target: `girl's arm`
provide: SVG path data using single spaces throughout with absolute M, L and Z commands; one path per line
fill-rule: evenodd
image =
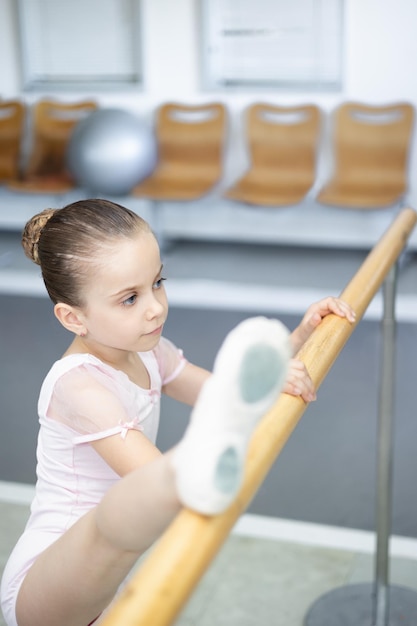
M 189 363 L 187 364 L 177 378 L 163 388 L 164 393 L 177 400 L 193 406 L 204 383 L 211 375 L 209 371 Z M 306 402 L 315 400 L 316 396 L 313 384 L 307 371 L 304 365 L 301 361 L 295 359 L 291 359 L 286 381 L 282 392 L 297 396 L 301 396 Z
M 151 462 L 161 455 L 159 449 L 141 432 L 136 430 L 130 429 L 124 438 L 119 434 L 117 434 L 91 442 L 93 448 L 119 476 L 123 476 L 141 466 Z
M 293 353 L 296 354 L 301 347 L 320 323 L 324 317 L 332 313 L 344 317 L 353 323 L 355 319 L 355 314 L 352 308 L 341 299 L 332 297 L 328 297 L 310 306 L 299 325 L 290 336 L 293 348 Z M 181 373 L 171 382 L 163 387 L 163 391 L 172 398 L 190 405 L 194 405 L 203 384 L 211 374 L 207 371 L 188 362 Z M 295 396 L 300 396 L 307 402 L 317 399 L 315 389 L 310 377 L 304 365 L 300 360 L 291 359 L 286 382 L 282 391 Z
M 118 475 L 123 476 L 140 466 L 151 462 L 162 454 L 158 449 L 143 433 L 136 430 L 129 430 L 124 439 L 118 434 L 92 442 L 92 445 L 96 451 Z M 163 387 L 163 392 L 175 399 L 193 406 L 203 384 L 209 377 L 211 372 L 187 362 L 183 369 L 175 379 Z
M 187 362 L 183 369 L 174 380 L 163 386 L 162 390 L 165 394 L 174 399 L 189 405 L 193 406 L 195 403 L 202 387 L 205 381 L 210 377 L 211 373 L 207 370 L 191 363 Z

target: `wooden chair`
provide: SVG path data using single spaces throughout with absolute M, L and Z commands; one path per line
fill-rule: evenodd
M 0 102 L 0 182 L 6 182 L 19 179 L 20 169 L 21 145 L 24 133 L 25 111 L 25 105 L 18 100 L 5 100 Z
M 210 103 L 202 105 L 187 105 L 167 102 L 158 109 L 156 117 L 156 133 L 158 148 L 158 164 L 150 176 L 145 179 L 132 190 L 133 195 L 159 200 L 192 200 L 205 194 L 218 182 L 222 174 L 222 162 L 226 121 L 226 111 L 224 105 L 217 103 Z
M 413 105 L 406 103 L 399 103 L 386 106 L 373 106 L 356 103 L 344 103 L 335 111 L 333 144 L 334 158 L 334 172 L 331 178 L 318 194 L 317 198 L 322 204 L 360 209 L 375 209 L 390 206 L 399 202 L 405 194 L 408 184 L 408 158 L 414 115 Z
M 314 105 L 290 106 L 280 106 L 262 103 L 257 103 L 250 106 L 247 111 L 246 128 L 248 147 L 251 164 L 249 170 L 223 195 L 234 200 L 260 206 L 285 206 L 294 204 L 302 200 L 312 186 L 315 179 L 316 153 L 320 127 L 320 112 L 318 107 Z
M 66 152 L 71 133 L 77 123 L 87 115 L 96 109 L 97 105 L 94 101 L 88 100 L 71 103 L 66 103 L 45 99 L 33 104 L 32 135 L 33 143 L 28 163 L 23 176 L 23 180 L 10 183 L 8 187 L 14 191 L 34 193 L 60 193 L 72 189 L 75 185 L 66 167 Z

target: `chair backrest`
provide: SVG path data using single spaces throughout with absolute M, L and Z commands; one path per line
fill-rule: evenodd
M 69 140 L 72 132 L 77 123 L 87 115 L 97 109 L 97 104 L 91 100 L 68 103 L 45 99 L 33 104 L 32 135 L 33 144 L 26 171 L 26 177 L 61 174 L 66 171 L 66 153 Z
M 320 110 L 316 105 L 284 106 L 262 103 L 255 103 L 247 109 L 247 137 L 251 161 L 252 170 L 263 170 L 267 176 L 283 178 L 288 176 L 292 179 L 297 180 L 310 181 L 310 185 L 314 183 L 317 145 L 320 129 Z
M 0 181 L 9 181 L 17 179 L 19 176 L 21 149 L 21 145 L 24 131 L 25 113 L 25 105 L 18 100 L 5 100 L 0 102 Z
M 157 114 L 156 129 L 158 148 L 159 167 L 176 169 L 180 176 L 182 169 L 186 175 L 187 170 L 198 171 L 200 175 L 212 178 L 221 176 L 226 122 L 226 109 L 222 103 L 209 103 L 201 105 L 187 105 L 175 103 L 166 103 L 160 107 Z
M 334 113 L 334 177 L 341 186 L 360 185 L 380 185 L 386 188 L 406 189 L 407 182 L 408 157 L 414 117 L 414 107 L 408 103 L 399 103 L 383 106 L 374 106 L 357 103 L 343 103 Z

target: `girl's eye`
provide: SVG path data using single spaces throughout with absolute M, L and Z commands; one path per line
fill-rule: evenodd
M 167 280 L 165 279 L 167 278 L 162 277 L 156 281 L 153 286 L 154 289 L 160 289 L 162 286 L 163 281 Z
M 125 300 L 124 300 L 122 304 L 125 306 L 131 306 L 136 303 L 137 297 L 136 295 L 133 295 L 131 296 Z

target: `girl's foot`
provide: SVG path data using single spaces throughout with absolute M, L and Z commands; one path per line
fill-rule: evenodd
M 205 514 L 216 514 L 229 507 L 240 487 L 242 481 L 247 447 L 252 433 L 258 421 L 275 402 L 284 383 L 291 354 L 289 331 L 281 322 L 260 317 L 246 319 L 228 334 L 216 358 L 212 375 L 204 385 L 192 413 L 191 420 L 183 439 L 175 450 L 174 461 L 176 473 L 176 481 L 180 499 L 184 505 Z

